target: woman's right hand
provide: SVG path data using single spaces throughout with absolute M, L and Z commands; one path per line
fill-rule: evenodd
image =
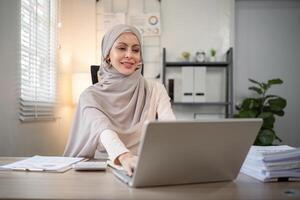
M 118 160 L 129 176 L 132 176 L 133 174 L 134 169 L 136 168 L 137 160 L 137 156 L 135 156 L 129 152 L 128 152 L 121 154 L 118 158 Z

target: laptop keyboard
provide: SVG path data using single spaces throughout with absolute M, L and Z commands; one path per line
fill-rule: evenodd
M 126 171 L 122 170 L 120 170 L 114 169 L 113 171 L 116 176 L 120 179 L 127 184 L 129 184 L 131 182 L 132 178 L 133 177 L 128 176 Z

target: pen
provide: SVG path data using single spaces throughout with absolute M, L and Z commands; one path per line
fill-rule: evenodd
M 34 172 L 37 171 L 35 172 L 44 171 L 44 169 L 34 168 L 27 168 L 29 169 L 25 168 L 13 168 L 14 171 L 32 171 Z
M 12 168 L 12 170 L 17 171 L 26 171 L 26 168 Z
M 43 171 L 44 171 L 44 169 L 38 168 L 31 168 L 26 170 L 35 172 L 36 170 L 36 172 Z

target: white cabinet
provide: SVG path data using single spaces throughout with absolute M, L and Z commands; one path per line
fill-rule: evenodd
M 175 95 L 177 96 L 176 91 L 177 93 L 179 92 L 181 96 L 181 102 L 205 102 L 205 95 L 206 75 L 206 67 L 200 67 L 187 66 L 182 68 L 182 79 L 181 77 L 182 82 L 182 86 L 181 91 L 177 88 L 173 91 L 175 91 Z M 175 87 L 179 87 L 179 85 L 175 83 Z

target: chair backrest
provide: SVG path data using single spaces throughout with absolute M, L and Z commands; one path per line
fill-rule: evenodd
M 91 69 L 91 74 L 92 84 L 94 84 L 98 82 L 98 74 L 97 76 L 100 66 L 98 65 L 91 65 L 90 71 Z
M 98 65 L 91 65 L 90 72 L 91 70 L 91 74 L 92 84 L 98 83 L 96 82 L 100 81 L 98 79 L 98 73 L 100 66 Z M 141 72 L 143 76 L 143 71 L 144 67 L 142 64 L 142 68 Z

